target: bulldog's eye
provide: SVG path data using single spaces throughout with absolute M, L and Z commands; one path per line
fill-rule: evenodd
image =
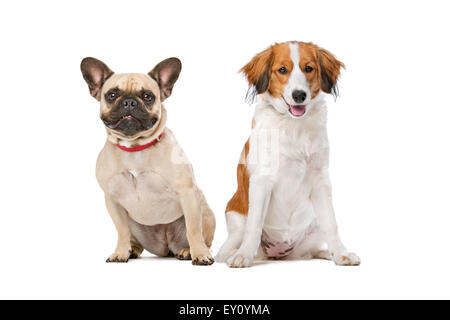
M 310 66 L 306 66 L 305 68 L 305 72 L 309 73 L 313 71 L 314 69 Z
M 287 73 L 287 69 L 283 66 L 284 67 L 282 67 L 277 71 L 281 74 L 286 74 Z
M 149 91 L 145 91 L 144 93 L 143 91 L 142 97 L 144 101 L 148 103 L 153 101 L 154 99 L 154 95 L 153 93 Z
M 107 92 L 105 96 L 106 100 L 110 102 L 114 102 L 118 96 L 118 94 L 117 90 L 111 90 Z

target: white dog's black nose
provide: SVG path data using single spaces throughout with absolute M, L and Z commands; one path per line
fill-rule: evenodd
M 123 107 L 127 110 L 133 110 L 138 104 L 137 100 L 130 98 L 125 98 L 121 103 Z
M 297 103 L 302 103 L 306 100 L 307 94 L 305 91 L 301 90 L 294 90 L 292 94 L 293 100 Z

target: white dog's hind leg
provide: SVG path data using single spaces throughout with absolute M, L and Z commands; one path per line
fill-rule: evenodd
M 360 264 L 360 258 L 354 253 L 349 253 L 342 242 L 339 235 L 335 216 L 331 198 L 331 186 L 328 169 L 322 168 L 316 171 L 314 183 L 311 194 L 311 199 L 319 226 L 324 233 L 327 245 L 333 260 L 337 265 L 356 266 Z
M 301 259 L 321 259 L 330 260 L 333 258 L 329 252 L 327 247 L 325 235 L 320 229 L 317 225 L 313 225 L 310 230 L 300 242 L 296 246 L 291 254 L 286 258 L 290 260 Z
M 226 262 L 238 249 L 241 245 L 243 239 L 246 222 L 247 218 L 245 215 L 232 211 L 226 213 L 227 228 L 228 232 L 228 237 L 226 241 L 222 246 L 219 252 L 215 258 L 219 262 Z

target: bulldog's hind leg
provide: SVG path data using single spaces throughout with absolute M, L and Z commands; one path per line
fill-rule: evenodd
M 133 238 L 137 247 L 137 249 L 142 248 L 155 255 L 162 257 L 170 256 L 170 251 L 168 245 L 167 234 L 167 230 L 170 225 L 165 225 L 163 224 L 151 226 L 143 225 L 136 222 L 131 218 L 129 216 L 128 221 Z
M 190 248 L 188 247 L 186 248 L 184 248 L 178 251 L 179 252 L 175 254 L 175 258 L 179 260 L 192 260 L 192 258 L 190 252 Z
M 180 260 L 191 260 L 189 244 L 186 233 L 186 229 L 185 220 L 184 216 L 171 223 L 167 227 L 166 235 L 168 246 L 170 251 L 174 257 Z
M 140 257 L 144 249 L 143 248 L 138 242 L 135 238 L 136 237 L 132 236 L 131 243 L 131 253 L 129 259 L 136 259 Z
M 245 229 L 246 221 L 247 220 L 246 216 L 236 212 L 232 211 L 226 213 L 227 228 L 228 232 L 228 237 L 226 241 L 222 246 L 217 256 L 216 255 L 216 260 L 220 262 L 225 262 L 238 250 L 241 245 L 243 238 Z

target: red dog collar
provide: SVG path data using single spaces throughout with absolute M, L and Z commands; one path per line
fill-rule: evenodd
M 116 144 L 117 147 L 124 151 L 131 152 L 136 152 L 141 151 L 147 148 L 148 148 L 157 142 L 159 142 L 163 134 L 161 133 L 157 138 L 146 144 L 133 147 L 127 147 Z

